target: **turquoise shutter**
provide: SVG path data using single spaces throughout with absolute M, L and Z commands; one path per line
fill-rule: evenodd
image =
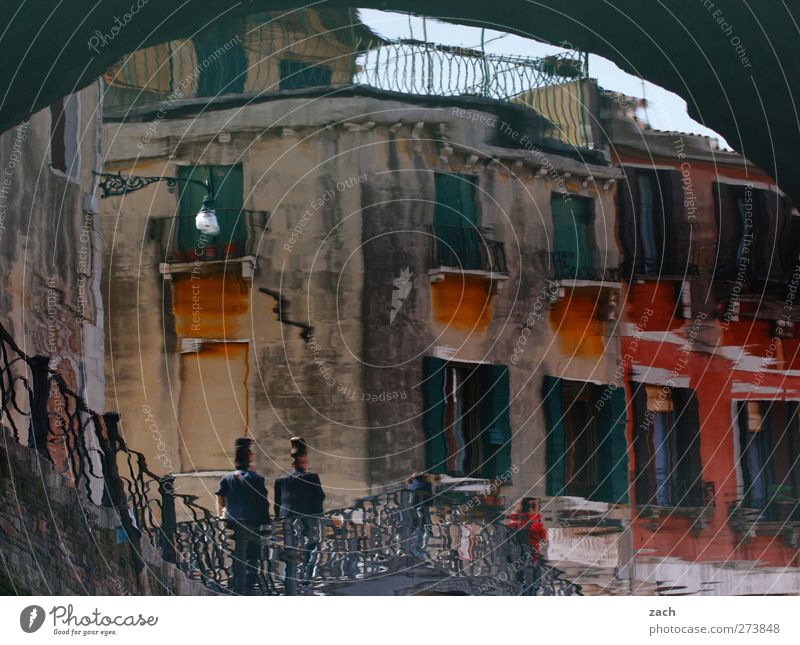
M 508 368 L 503 365 L 482 366 L 481 370 L 485 370 L 486 378 L 482 381 L 489 388 L 483 398 L 482 405 L 483 444 L 485 457 L 483 467 L 483 478 L 496 478 L 510 470 L 512 462 L 511 453 L 512 430 L 510 422 L 509 405 L 510 381 Z M 511 483 L 507 478 L 504 483 Z
M 437 473 L 445 473 L 448 452 L 444 429 L 444 369 L 445 361 L 437 358 L 428 356 L 423 358 L 423 382 L 422 386 L 423 398 L 423 427 L 425 434 L 426 469 L 430 472 Z
M 476 227 L 475 185 L 471 178 L 463 175 L 446 173 L 436 173 L 435 181 L 434 234 L 437 240 L 437 258 L 440 265 L 456 267 L 467 270 L 481 269 L 481 254 L 482 243 Z
M 561 396 L 561 379 L 545 375 L 543 389 L 543 404 L 547 426 L 546 445 L 546 494 L 552 496 L 562 495 L 564 490 L 566 470 L 565 466 L 566 444 L 566 438 L 563 423 L 563 414 Z
M 435 196 L 434 225 L 439 226 L 448 226 L 470 228 L 476 225 L 475 186 L 471 178 L 465 175 L 446 173 L 436 173 L 435 178 Z
M 248 66 L 247 54 L 240 41 L 222 30 L 211 27 L 194 38 L 194 43 L 200 70 L 197 92 L 197 97 L 213 97 L 221 94 L 242 93 L 244 89 Z
M 592 253 L 594 246 L 592 203 L 591 199 L 572 197 L 569 201 L 565 201 L 560 194 L 554 193 L 551 198 L 551 209 L 553 220 L 553 250 L 555 254 L 556 278 L 573 279 L 590 277 L 589 272 L 593 265 Z
M 606 433 L 601 438 L 602 443 L 599 451 L 601 471 L 600 476 L 601 484 L 598 491 L 597 500 L 618 504 L 628 503 L 628 449 L 626 435 L 627 414 L 626 409 L 626 397 L 624 389 L 620 387 L 612 391 L 600 413 L 600 429 Z
M 195 217 L 206 194 L 206 189 L 201 185 L 187 181 L 180 182 L 178 237 L 177 249 L 185 253 L 201 255 L 207 253 L 206 248 L 213 247 L 217 256 L 229 255 L 236 256 L 243 254 L 247 233 L 247 229 L 241 210 L 243 206 L 243 173 L 241 165 L 229 166 L 214 166 L 199 165 L 180 167 L 179 178 L 207 181 L 210 173 L 213 180 L 215 193 L 215 207 L 220 228 L 220 234 L 214 237 L 206 236 L 202 244 L 198 244 L 200 237 L 195 225 Z

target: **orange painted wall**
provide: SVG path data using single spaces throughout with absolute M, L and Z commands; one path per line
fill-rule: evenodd
M 549 315 L 550 326 L 558 336 L 562 352 L 567 356 L 598 357 L 603 354 L 605 341 L 604 336 L 604 322 L 597 318 L 603 293 L 599 287 L 564 288 L 565 295 L 552 306 Z
M 433 320 L 445 326 L 468 331 L 483 332 L 487 330 L 491 319 L 491 284 L 489 280 L 476 276 L 452 274 L 446 274 L 443 281 L 435 282 L 431 284 Z

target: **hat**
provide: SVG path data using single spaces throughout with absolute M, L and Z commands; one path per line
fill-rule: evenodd
M 298 458 L 307 454 L 307 446 L 304 438 L 298 436 L 290 438 L 291 451 L 290 452 L 291 457 L 294 459 Z
M 248 437 L 240 437 L 235 439 L 234 462 L 236 467 L 241 469 L 246 468 L 249 464 L 249 455 L 251 451 L 253 440 Z

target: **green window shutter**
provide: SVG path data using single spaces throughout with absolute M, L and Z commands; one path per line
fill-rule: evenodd
M 601 483 L 598 492 L 598 499 L 607 502 L 617 504 L 623 504 L 628 502 L 628 450 L 626 438 L 626 426 L 627 422 L 626 399 L 624 388 L 617 388 L 611 392 L 609 397 L 600 412 L 600 427 L 604 434 L 601 438 L 599 454 L 601 471 L 600 476 Z
M 545 375 L 543 387 L 543 403 L 547 427 L 546 444 L 546 494 L 550 496 L 562 495 L 565 485 L 566 467 L 565 463 L 566 449 L 566 437 L 563 422 L 563 413 L 561 395 L 561 379 Z
M 444 393 L 444 371 L 445 361 L 434 357 L 427 356 L 423 358 L 423 382 L 422 386 L 423 400 L 423 427 L 425 434 L 426 469 L 430 472 L 437 473 L 446 473 L 446 463 L 448 451 L 444 429 L 445 418 Z
M 508 368 L 503 365 L 489 365 L 480 367 L 483 373 L 482 383 L 486 386 L 487 390 L 482 400 L 481 410 L 482 416 L 484 456 L 483 477 L 488 478 L 496 478 L 505 473 L 511 468 L 512 462 L 511 444 L 512 436 L 509 408 L 510 381 Z M 510 479 L 505 481 L 510 484 Z
M 212 97 L 221 94 L 242 93 L 244 89 L 248 65 L 247 55 L 240 41 L 219 29 L 211 27 L 193 39 L 200 70 L 197 93 L 197 97 Z
M 448 173 L 435 173 L 434 234 L 437 240 L 437 255 L 440 265 L 456 267 L 468 270 L 481 268 L 481 250 L 484 243 L 477 228 L 477 217 L 475 199 L 475 185 L 472 178 L 464 175 Z
M 594 247 L 593 216 L 591 208 L 592 200 L 573 196 L 567 201 L 559 193 L 554 193 L 551 198 L 551 209 L 553 220 L 553 251 L 556 255 L 554 259 L 557 278 L 572 279 L 589 278 L 593 264 L 592 252 Z
M 234 255 L 242 255 L 247 235 L 247 228 L 241 210 L 243 206 L 243 173 L 241 165 L 229 166 L 214 166 L 199 165 L 180 168 L 179 175 L 182 179 L 208 180 L 210 173 L 213 180 L 215 195 L 215 207 L 220 228 L 220 234 L 214 237 L 207 236 L 199 246 L 200 235 L 195 226 L 194 218 L 201 206 L 206 190 L 202 185 L 181 181 L 179 207 L 178 242 L 177 247 L 181 252 L 202 254 L 213 248 L 217 256 Z
M 476 225 L 475 188 L 472 178 L 464 175 L 449 173 L 435 173 L 435 199 L 434 224 L 438 226 L 452 226 L 469 228 Z

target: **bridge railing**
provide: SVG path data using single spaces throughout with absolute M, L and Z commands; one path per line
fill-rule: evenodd
M 19 442 L 37 451 L 77 488 L 82 488 L 95 504 L 113 508 L 130 545 L 134 564 L 139 571 L 144 567 L 139 555 L 142 538 L 159 547 L 164 558 L 210 588 L 225 593 L 233 591 L 234 531 L 231 524 L 197 502 L 194 496 L 175 493 L 173 476 L 159 476 L 148 468 L 144 455 L 128 446 L 120 430 L 118 413 L 98 414 L 69 384 L 69 371 L 51 365 L 48 357 L 27 355 L 0 325 L 0 392 L 2 407 L 1 425 Z M 458 578 L 501 579 L 504 593 L 577 594 L 581 588 L 563 579 L 558 571 L 531 554 L 498 513 L 485 518 L 441 495 L 428 505 L 414 505 L 407 491 L 397 490 L 356 500 L 351 506 L 326 512 L 318 517 L 277 521 L 261 529 L 255 586 L 247 591 L 264 595 L 324 592 L 329 585 L 383 577 L 394 572 L 425 567 L 441 579 Z M 192 519 L 177 522 L 178 515 Z

